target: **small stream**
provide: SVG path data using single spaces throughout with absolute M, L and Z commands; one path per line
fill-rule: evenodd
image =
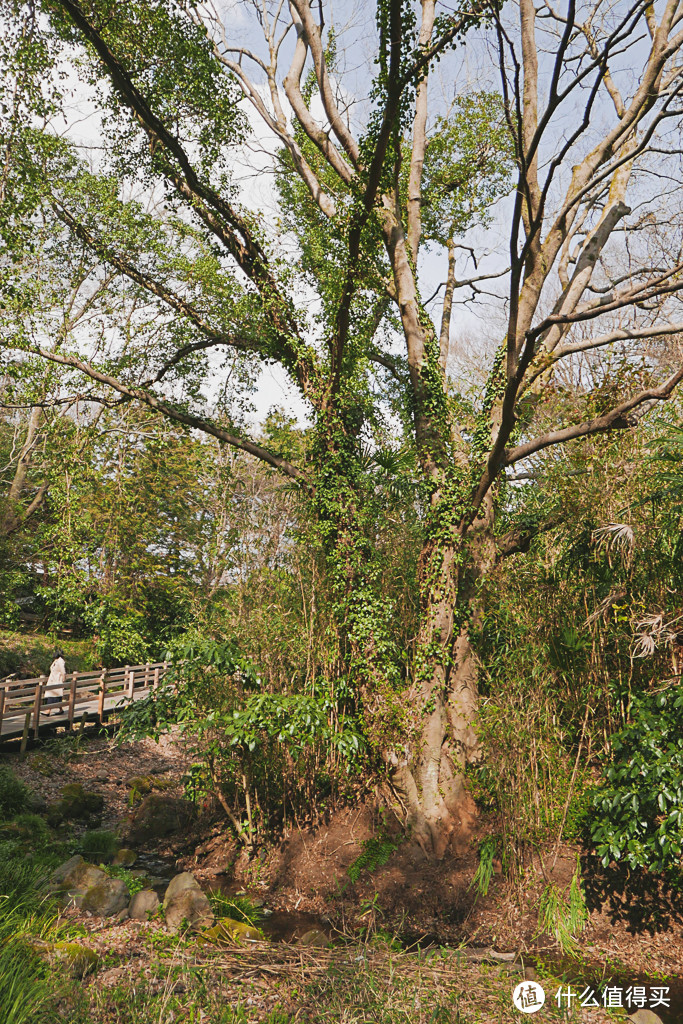
M 534 965 L 544 976 L 550 971 L 561 980 L 564 992 L 569 985 L 575 993 L 581 993 L 587 987 L 594 989 L 598 1000 L 602 1003 L 602 991 L 606 985 L 617 986 L 625 992 L 631 986 L 644 986 L 648 996 L 653 988 L 668 987 L 669 1006 L 653 1006 L 649 998 L 647 1004 L 661 1019 L 664 1024 L 683 1024 L 683 975 L 664 979 L 637 973 L 632 975 L 622 968 L 607 969 L 602 963 L 585 959 L 577 960 L 570 956 L 529 956 L 524 958 L 526 964 Z M 258 926 L 268 938 L 275 942 L 294 943 L 313 928 L 333 939 L 335 933 L 328 920 L 313 914 L 295 910 L 287 911 L 264 909 Z M 134 868 L 150 880 L 151 886 L 161 899 L 170 880 L 177 872 L 175 860 L 140 851 Z M 216 877 L 209 891 L 219 893 L 225 896 L 248 895 L 239 883 L 226 875 Z M 425 936 L 417 940 L 406 935 L 404 942 L 406 948 L 425 947 L 439 944 L 436 936 Z M 634 1013 L 635 1007 L 625 1011 Z M 477 950 L 471 949 L 476 957 Z

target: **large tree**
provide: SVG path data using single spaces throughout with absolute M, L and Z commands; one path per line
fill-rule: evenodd
M 14 1 L 5 59 L 9 66 L 2 184 L 8 271 L 7 304 L 15 320 L 6 342 L 88 378 L 90 399 L 137 401 L 250 453 L 294 481 L 309 496 L 335 599 L 341 663 L 359 688 L 369 732 L 420 843 L 438 856 L 463 831 L 471 810 L 462 771 L 476 752 L 477 669 L 470 640 L 480 582 L 500 558 L 526 547 L 544 519 L 500 527 L 506 469 L 538 459 L 544 450 L 596 433 L 632 428 L 649 409 L 670 397 L 683 375 L 683 361 L 649 359 L 649 340 L 683 331 L 677 295 L 683 285 L 676 169 L 679 145 L 683 3 L 617 2 L 442 5 L 433 0 L 378 0 L 374 24 L 333 29 L 324 0 L 258 0 L 227 6 L 178 0 L 48 0 L 28 5 Z M 363 443 L 391 432 L 390 409 L 414 451 L 423 542 L 420 564 L 421 619 L 406 694 L 399 676 L 372 541 L 376 508 L 363 466 Z M 199 362 L 211 351 L 229 354 L 231 381 L 240 366 L 245 388 L 254 363 L 279 362 L 306 403 L 313 426 L 308 462 L 301 464 L 249 437 L 238 417 L 230 430 L 202 409 L 196 375 L 215 376 L 219 360 Z M 50 332 L 25 300 L 26 274 L 16 250 L 50 222 L 57 234 L 46 250 L 86 253 L 99 264 L 84 286 L 89 297 L 105 276 L 148 311 L 122 325 L 95 299 L 90 330 Z M 90 104 L 101 113 L 103 153 L 85 168 L 58 135 L 47 69 L 77 61 Z M 486 295 L 488 327 L 480 337 L 487 384 L 474 406 L 465 399 L 452 346 L 456 300 Z M 606 369 L 598 385 L 567 404 L 558 399 L 558 372 L 565 363 L 614 345 L 626 346 L 627 360 L 643 356 L 638 388 Z M 254 214 L 238 185 L 246 162 L 262 172 L 264 150 L 275 176 L 276 219 Z M 489 247 L 481 227 L 506 189 L 510 153 L 515 177 L 510 198 L 501 202 L 492 229 L 505 235 L 504 257 L 483 262 Z M 475 64 L 487 89 L 460 88 Z M 438 322 L 428 298 L 443 288 Z M 429 85 L 440 59 L 440 91 Z

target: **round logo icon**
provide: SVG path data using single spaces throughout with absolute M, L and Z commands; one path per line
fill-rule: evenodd
M 526 980 L 516 986 L 512 994 L 512 998 L 514 1006 L 523 1013 L 534 1013 L 541 1009 L 545 1001 L 545 993 L 543 987 L 534 981 Z

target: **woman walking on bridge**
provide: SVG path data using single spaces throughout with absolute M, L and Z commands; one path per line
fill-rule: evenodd
M 51 706 L 45 713 L 46 715 L 59 714 L 63 713 L 63 691 L 66 674 L 65 662 L 62 650 L 59 650 L 55 652 L 46 686 L 47 695 L 45 701 L 46 704 Z

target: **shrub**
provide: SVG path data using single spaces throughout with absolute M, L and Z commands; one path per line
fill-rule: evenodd
M 606 783 L 593 794 L 592 838 L 604 866 L 622 859 L 630 868 L 643 867 L 657 872 L 678 871 L 683 847 L 683 698 L 678 689 L 634 699 L 631 722 L 612 738 L 612 758 L 606 773 Z
M 333 686 L 320 677 L 302 692 L 271 692 L 253 664 L 242 655 L 236 643 L 192 638 L 174 650 L 174 665 L 159 690 L 125 708 L 118 742 L 158 737 L 175 725 L 179 725 L 194 761 L 184 779 L 187 793 L 198 803 L 215 797 L 230 820 L 240 840 L 251 850 L 263 835 L 285 823 L 288 815 L 309 814 L 314 818 L 326 804 L 351 791 L 353 774 L 360 773 L 366 747 L 361 724 L 354 713 L 354 696 L 350 684 L 337 679 Z M 175 692 L 169 683 L 180 683 Z
M 87 859 L 99 862 L 107 862 L 114 857 L 119 847 L 119 841 L 115 833 L 105 830 L 86 831 L 79 842 L 79 852 Z
M 26 809 L 30 799 L 30 791 L 26 785 L 20 781 L 8 767 L 0 767 L 0 818 L 9 818 Z

